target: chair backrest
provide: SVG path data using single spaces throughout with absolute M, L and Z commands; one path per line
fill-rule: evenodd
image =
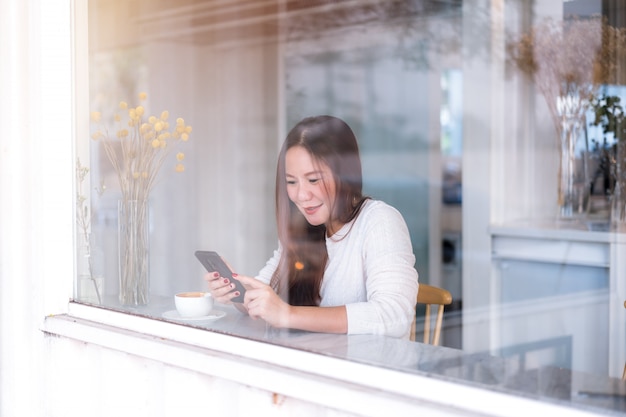
M 435 345 L 439 345 L 439 342 L 443 317 L 444 305 L 449 305 L 452 301 L 452 297 L 450 292 L 444 289 L 425 284 L 420 283 L 416 303 L 419 304 L 426 304 L 426 310 L 424 320 L 424 343 Z M 437 305 L 437 312 L 435 325 L 432 340 L 430 339 L 431 313 L 431 305 Z M 416 318 L 414 318 L 411 330 L 411 340 L 415 341 L 415 336 Z

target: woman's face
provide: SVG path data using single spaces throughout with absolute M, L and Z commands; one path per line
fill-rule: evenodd
M 316 163 L 306 149 L 300 146 L 291 147 L 286 153 L 285 158 L 287 192 L 289 197 L 310 224 L 316 226 L 326 224 L 329 231 L 334 228 L 329 227 L 336 188 L 333 176 L 330 168 L 322 162 Z

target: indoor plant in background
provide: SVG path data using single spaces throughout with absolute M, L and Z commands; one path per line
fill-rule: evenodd
M 591 107 L 591 101 L 601 84 L 609 82 L 615 75 L 617 49 L 620 45 L 619 37 L 623 35 L 623 31 L 612 27 L 603 19 L 599 18 L 560 20 L 546 19 L 508 45 L 513 62 L 520 70 L 532 77 L 537 88 L 544 97 L 556 131 L 559 159 L 557 199 L 559 220 L 568 220 L 584 217 L 588 210 L 591 180 L 588 170 L 588 146 L 585 128 L 586 114 Z
M 594 120 L 589 124 L 602 127 L 604 150 L 604 165 L 608 166 L 612 181 L 610 189 L 611 215 L 610 221 L 613 228 L 622 230 L 626 225 L 626 116 L 619 96 L 605 94 L 593 100 Z M 610 141 L 612 145 L 606 145 Z
M 170 126 L 168 110 L 161 112 L 160 116 L 145 117 L 145 106 L 129 107 L 127 103 L 122 101 L 119 105 L 121 113 L 116 113 L 113 117 L 114 130 L 110 131 L 102 121 L 101 112 L 91 112 L 92 121 L 98 125 L 98 129 L 91 138 L 100 142 L 117 175 L 119 182 L 121 194 L 118 204 L 119 299 L 122 305 L 143 305 L 149 302 L 149 198 L 158 174 L 166 159 L 180 142 L 187 142 L 192 129 L 179 117 L 174 124 Z M 183 152 L 177 152 L 174 168 L 176 172 L 184 171 Z M 147 98 L 145 93 L 141 93 L 138 98 L 142 103 Z

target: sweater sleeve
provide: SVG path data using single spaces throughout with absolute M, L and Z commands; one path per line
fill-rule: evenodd
M 260 270 L 258 274 L 255 278 L 260 281 L 264 283 L 269 285 L 269 284 L 274 273 L 278 266 L 282 251 L 282 247 L 279 242 L 278 249 L 274 250 L 273 256 L 269 259 L 264 267 Z
M 401 214 L 393 207 L 386 205 L 377 210 L 372 211 L 365 220 L 365 232 L 361 255 L 364 269 L 367 301 L 347 304 L 348 334 L 381 334 L 396 337 L 408 338 L 415 313 L 415 307 L 418 288 L 418 275 L 414 265 L 415 261 L 408 228 Z

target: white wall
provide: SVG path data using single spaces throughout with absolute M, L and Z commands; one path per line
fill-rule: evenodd
M 497 313 L 492 307 L 500 302 L 499 290 L 493 278 L 490 226 L 523 220 L 554 219 L 557 211 L 555 193 L 556 187 L 557 149 L 554 145 L 552 122 L 548 119 L 545 101 L 507 62 L 506 46 L 511 36 L 529 29 L 522 25 L 550 16 L 556 18 L 562 15 L 562 1 L 545 2 L 493 0 L 468 0 L 463 2 L 464 53 L 466 57 L 463 68 L 464 85 L 463 98 L 464 117 L 463 146 L 463 266 L 462 277 L 463 299 L 463 349 L 472 352 L 494 349 L 496 345 L 493 324 Z M 489 59 L 473 59 L 467 51 L 489 56 Z
M 45 398 L 45 417 L 100 417 L 117 416 L 150 417 L 173 416 L 198 417 L 215 416 L 224 417 L 250 415 L 259 416 L 316 416 L 328 414 L 338 417 L 349 417 L 355 414 L 337 411 L 330 411 L 321 405 L 286 397 L 256 388 L 198 372 L 117 351 L 64 338 L 52 338 L 48 340 L 47 350 L 49 357 L 55 359 L 46 363 Z
M 463 237 L 462 283 L 463 293 L 463 347 L 472 352 L 482 351 L 489 347 L 489 314 L 488 307 L 493 300 L 490 285 L 490 239 L 488 231 L 492 209 L 488 204 L 493 185 L 491 181 L 497 181 L 492 169 L 489 151 L 495 136 L 492 130 L 492 120 L 496 117 L 495 113 L 501 110 L 495 91 L 491 84 L 493 72 L 499 70 L 499 63 L 494 63 L 494 69 L 490 66 L 488 60 L 464 60 L 463 73 L 464 77 L 463 104 L 464 111 L 463 132 Z M 470 0 L 463 2 L 463 14 L 464 50 L 477 50 L 490 55 L 491 31 L 483 30 L 493 16 L 485 11 L 497 14 L 498 10 L 490 10 L 490 0 Z
M 0 139 L 0 416 L 43 415 L 43 366 L 46 361 L 44 337 L 39 328 L 46 314 L 62 312 L 72 290 L 72 264 L 73 209 L 72 96 L 72 80 L 70 46 L 70 1 L 0 1 L 0 122 L 3 132 Z

